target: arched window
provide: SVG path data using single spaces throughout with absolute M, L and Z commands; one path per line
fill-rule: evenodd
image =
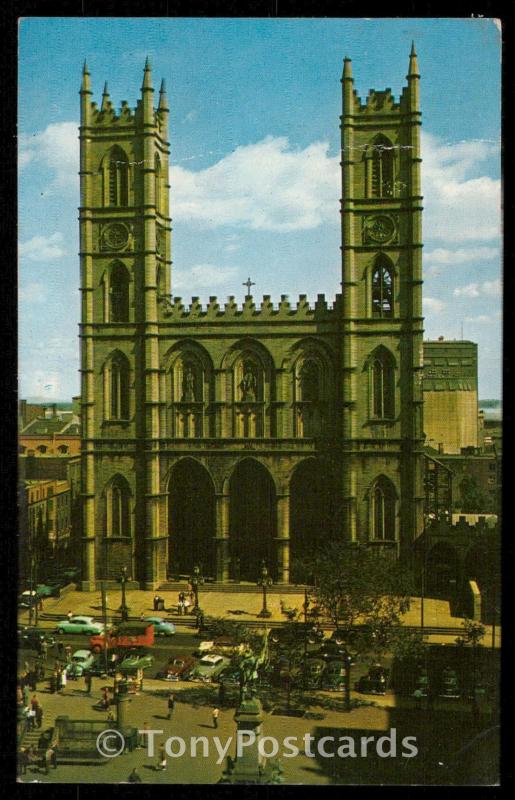
M 393 317 L 393 271 L 387 259 L 380 256 L 377 260 L 372 275 L 372 316 L 377 317 Z
M 305 402 L 317 402 L 320 398 L 320 373 L 318 364 L 314 360 L 310 359 L 305 361 L 302 365 L 299 376 L 300 382 L 300 399 Z
M 374 140 L 372 144 L 373 149 L 372 152 L 371 196 L 380 198 L 393 196 L 394 179 L 394 165 L 393 146 L 390 140 L 382 135 L 378 135 Z
M 117 353 L 108 361 L 104 367 L 104 415 L 106 420 L 129 420 L 129 365 L 127 359 L 121 353 Z
M 392 419 L 395 415 L 395 366 L 393 358 L 386 349 L 381 347 L 376 352 L 371 360 L 372 408 L 372 416 L 377 419 Z
M 396 493 L 393 486 L 390 481 L 384 478 L 379 478 L 373 486 L 372 497 L 372 535 L 374 539 L 381 540 L 395 540 Z
M 113 266 L 110 273 L 109 292 L 109 322 L 125 322 L 129 321 L 129 286 L 130 280 L 128 271 L 122 263 L 116 262 Z
M 68 449 L 69 449 L 67 445 L 61 445 L 58 447 L 58 451 L 62 454 L 64 454 L 68 453 Z
M 37 448 L 40 453 L 43 454 L 47 452 L 47 446 L 43 445 L 41 445 Z
M 114 479 L 108 486 L 106 492 L 106 534 L 110 537 L 131 537 L 130 512 L 130 491 L 127 485 L 121 480 Z
M 113 206 L 128 206 L 129 167 L 127 156 L 120 147 L 113 147 L 109 154 L 108 171 L 108 205 Z

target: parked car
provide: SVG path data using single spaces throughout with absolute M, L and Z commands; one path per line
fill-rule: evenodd
M 90 616 L 77 615 L 59 622 L 56 627 L 57 634 L 94 634 L 98 635 L 102 633 L 104 629 L 103 623 L 97 622 Z
M 157 636 L 170 636 L 176 634 L 176 626 L 172 623 L 160 617 L 149 616 L 142 618 L 142 622 L 154 625 L 154 634 Z
M 67 665 L 66 669 L 67 677 L 72 679 L 80 677 L 83 675 L 84 671 L 88 670 L 92 665 L 94 661 L 94 654 L 89 650 L 80 649 L 74 652 L 71 658 L 71 663 Z
M 164 670 L 158 673 L 157 677 L 165 680 L 172 681 L 187 680 L 189 673 L 196 663 L 194 658 L 190 656 L 179 656 L 170 659 Z
M 308 658 L 304 664 L 302 677 L 305 687 L 309 689 L 316 689 L 320 687 L 323 675 L 326 668 L 326 662 L 320 658 Z
M 332 660 L 327 662 L 326 668 L 322 677 L 322 688 L 332 691 L 338 691 L 342 689 L 346 682 L 347 664 L 342 660 Z
M 45 583 L 36 585 L 36 593 L 39 598 L 52 597 L 60 597 L 61 589 L 62 587 L 60 583 L 56 581 L 48 581 Z
M 140 669 L 144 670 L 152 667 L 154 663 L 154 656 L 146 652 L 134 651 L 125 654 L 123 658 L 117 667 L 118 671 L 123 672 Z
M 449 667 L 445 667 L 441 676 L 441 681 L 440 696 L 446 698 L 459 698 L 461 694 L 458 683 L 457 673 Z
M 55 645 L 56 641 L 55 637 L 47 631 L 40 628 L 32 627 L 18 627 L 18 643 L 20 648 L 35 649 L 39 649 L 40 644 L 45 641 L 49 647 Z
M 107 631 L 107 648 L 114 650 L 121 648 L 133 649 L 136 647 L 148 647 L 154 645 L 154 628 L 153 624 L 145 621 L 127 622 L 119 623 L 114 629 Z M 105 643 L 105 636 L 101 631 L 100 634 L 93 635 L 90 640 L 90 645 L 93 652 L 99 653 L 104 649 Z
M 355 689 L 360 692 L 370 694 L 376 694 L 385 695 L 389 677 L 389 670 L 379 665 L 375 665 L 369 668 L 368 673 L 360 678 L 355 685 Z
M 226 657 L 216 654 L 207 654 L 201 658 L 199 662 L 192 670 L 189 675 L 189 680 L 201 682 L 211 682 L 217 680 L 222 670 L 230 664 L 230 660 Z
M 323 659 L 327 661 L 337 659 L 346 659 L 349 655 L 347 649 L 343 644 L 339 644 L 335 641 L 329 639 L 324 641 L 319 649 L 311 654 L 312 655 Z
M 193 652 L 197 656 L 202 656 L 206 654 L 212 650 L 214 646 L 214 640 L 209 640 L 201 641 Z
M 40 599 L 35 590 L 25 590 L 19 595 L 18 600 L 18 606 L 22 608 L 29 608 L 32 606 L 36 606 Z

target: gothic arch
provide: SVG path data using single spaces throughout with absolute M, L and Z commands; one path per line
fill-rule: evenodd
M 102 516 L 104 521 L 104 534 L 106 538 L 113 539 L 119 538 L 128 539 L 132 539 L 133 535 L 132 512 L 132 507 L 133 495 L 128 482 L 121 474 L 117 473 L 106 482 L 102 493 L 102 497 L 105 504 L 105 512 Z
M 366 197 L 371 198 L 378 198 L 393 197 L 395 193 L 395 149 L 390 139 L 383 134 L 377 134 L 372 141 L 365 148 L 363 156 L 365 167 L 365 179 Z
M 118 145 L 114 145 L 104 156 L 100 166 L 100 170 L 102 177 L 104 206 L 129 206 L 129 175 L 130 171 L 129 160 L 125 151 Z
M 103 277 L 104 289 L 107 293 L 107 301 L 104 307 L 106 308 L 106 322 L 128 322 L 130 318 L 130 286 L 131 278 L 129 270 L 123 262 L 116 260 L 111 262 Z
M 369 413 L 369 420 L 391 420 L 395 418 L 396 406 L 395 392 L 396 388 L 396 360 L 390 350 L 383 345 L 378 345 L 368 356 L 364 365 L 364 370 L 368 375 Z
M 198 460 L 188 456 L 180 459 L 170 469 L 167 482 L 168 492 L 168 513 L 169 559 L 168 570 L 170 575 L 189 575 L 197 564 L 205 577 L 213 577 L 215 573 L 214 546 L 214 538 L 216 529 L 215 512 L 215 487 L 209 470 Z
M 275 399 L 275 368 L 271 353 L 259 342 L 249 337 L 235 343 L 224 356 L 222 360 L 222 367 L 225 371 L 225 384 L 223 393 L 232 407 L 232 425 L 233 435 L 237 438 L 259 438 L 273 434 L 274 418 L 270 405 Z
M 369 490 L 369 523 L 370 539 L 376 541 L 398 541 L 398 525 L 397 521 L 399 496 L 393 481 L 381 473 L 374 481 Z
M 209 405 L 215 397 L 214 377 L 212 361 L 206 350 L 195 342 L 187 341 L 176 344 L 166 355 L 164 361 L 164 397 L 168 415 L 167 428 L 175 438 L 199 438 L 211 432 L 207 430 L 209 423 L 207 416 Z
M 103 400 L 104 420 L 128 421 L 130 417 L 130 364 L 127 356 L 119 350 L 113 350 L 102 365 L 103 385 Z
M 369 288 L 370 306 L 369 304 L 371 317 L 386 318 L 390 318 L 395 316 L 395 294 L 396 272 L 393 264 L 390 258 L 383 253 L 379 253 L 375 258 L 370 270 Z

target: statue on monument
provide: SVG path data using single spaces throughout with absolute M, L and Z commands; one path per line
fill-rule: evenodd
M 252 401 L 257 399 L 257 382 L 255 374 L 251 364 L 247 362 L 244 366 L 244 370 L 243 379 L 240 385 L 242 392 L 242 399 L 245 401 Z
M 183 382 L 183 402 L 191 402 L 195 401 L 195 376 L 193 371 L 191 367 L 187 366 L 184 373 Z

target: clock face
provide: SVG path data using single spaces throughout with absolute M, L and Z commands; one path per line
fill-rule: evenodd
M 368 233 L 371 239 L 374 241 L 382 243 L 388 240 L 393 236 L 395 229 L 393 221 L 388 216 L 377 216 L 372 218 L 368 225 Z
M 106 243 L 110 248 L 119 249 L 127 244 L 128 240 L 128 231 L 125 225 L 118 223 L 114 223 L 107 227 L 104 233 L 104 238 Z

